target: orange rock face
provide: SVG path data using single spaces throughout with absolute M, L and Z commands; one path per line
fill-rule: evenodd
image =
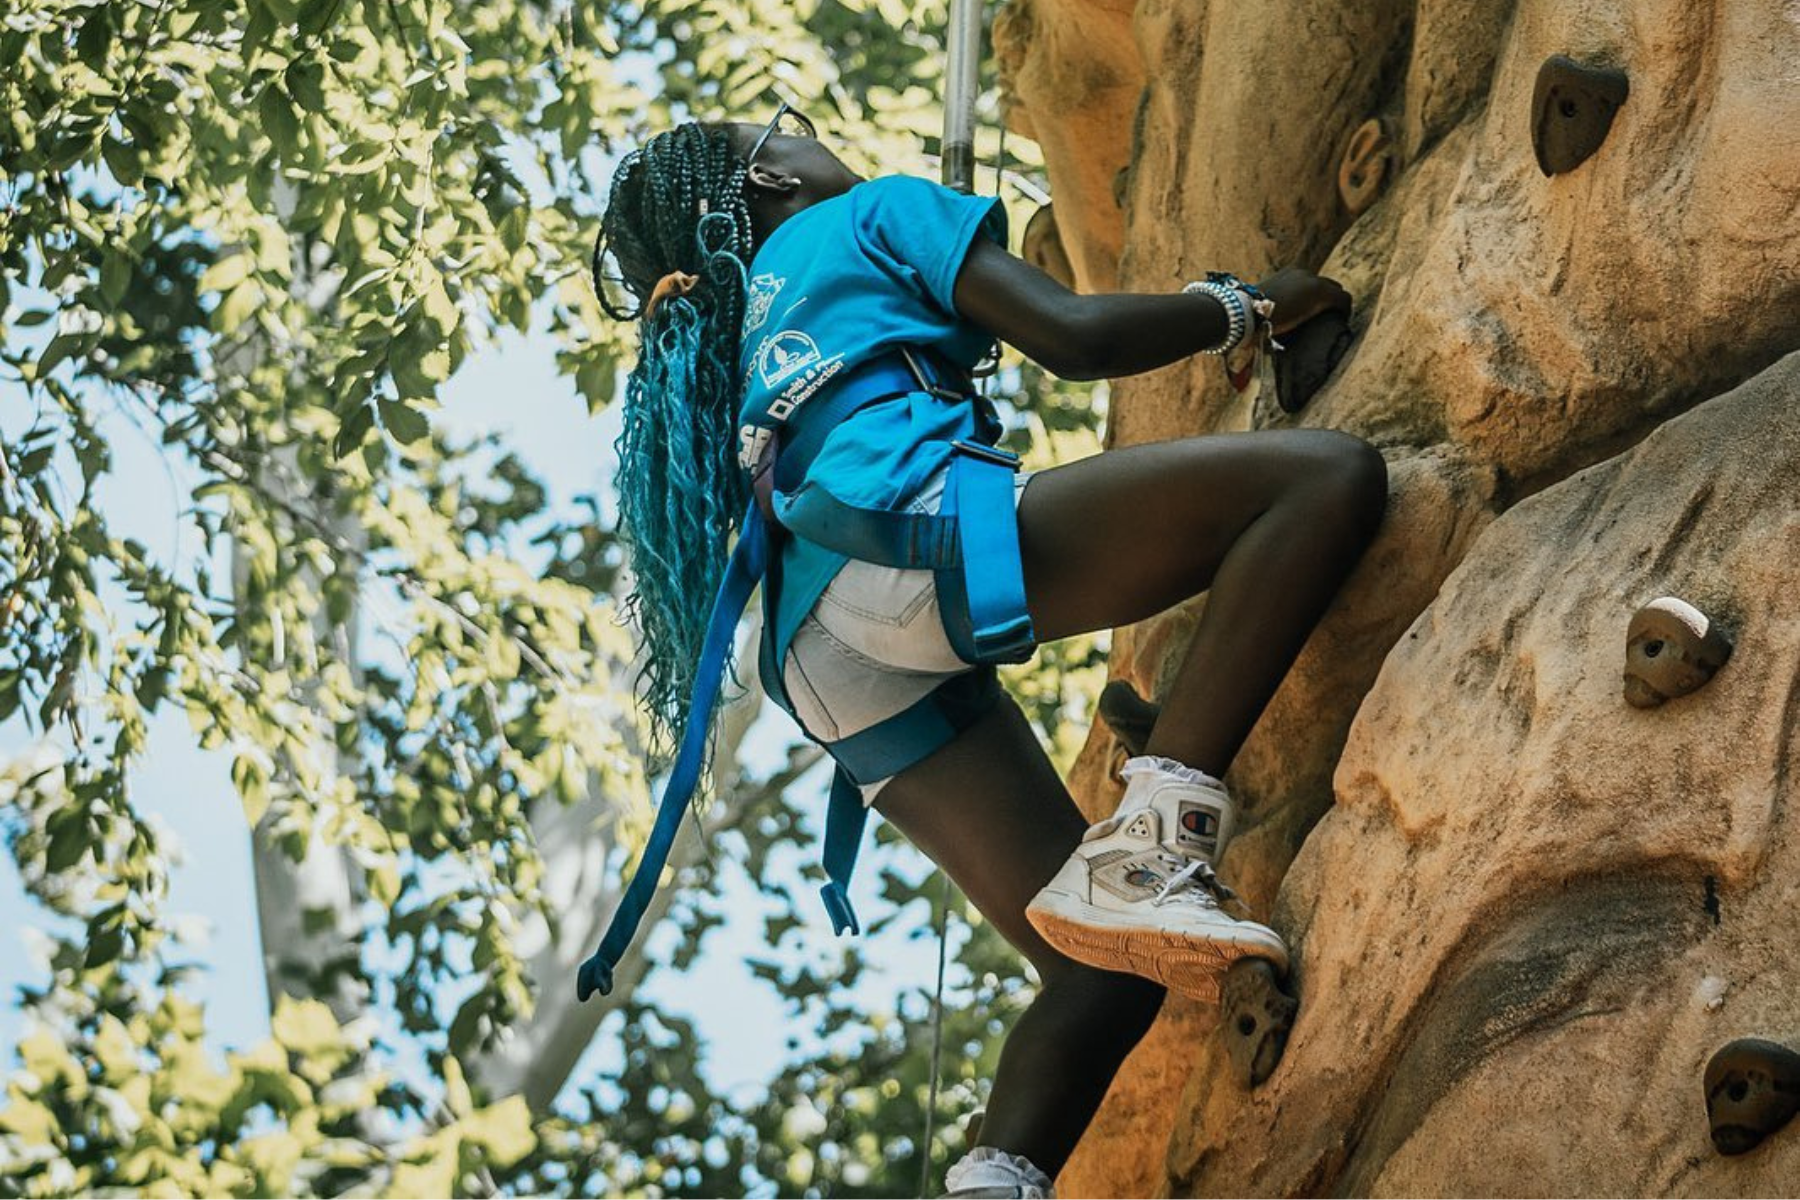
M 1087 287 L 1166 292 L 1210 268 L 1251 276 L 1294 262 L 1341 279 L 1359 300 L 1350 355 L 1304 411 L 1284 414 L 1266 381 L 1240 396 L 1201 358 L 1115 385 L 1112 444 L 1293 424 L 1348 429 L 1382 447 L 1394 478 L 1388 523 L 1234 765 L 1230 780 L 1248 816 L 1222 872 L 1297 945 L 1302 1010 L 1283 1065 L 1253 1094 L 1233 1086 L 1208 1013 L 1174 1011 L 1132 1059 L 1061 1183 L 1065 1194 L 1786 1193 L 1800 1177 L 1800 1139 L 1791 1128 L 1739 1159 L 1721 1159 L 1709 1144 L 1701 1072 L 1714 1050 L 1740 1036 L 1800 1045 L 1800 978 L 1781 914 L 1799 900 L 1800 850 L 1784 818 L 1795 796 L 1800 638 L 1786 599 L 1800 590 L 1800 363 L 1800 231 L 1800 7 L 1729 0 L 1140 0 L 1134 7 L 1017 0 L 995 36 L 1013 94 L 1015 127 L 1044 144 L 1065 248 Z M 1710 684 L 1655 709 L 1633 709 L 1619 694 L 1626 630 L 1636 609 L 1665 594 L 1686 599 L 1728 628 L 1736 651 Z M 1546 177 L 1534 147 L 1534 92 L 1555 57 L 1625 75 L 1630 87 L 1598 146 L 1571 169 Z M 1113 670 L 1153 698 L 1185 647 L 1204 598 L 1116 637 Z M 1111 808 L 1111 736 L 1097 727 L 1075 779 L 1091 815 Z

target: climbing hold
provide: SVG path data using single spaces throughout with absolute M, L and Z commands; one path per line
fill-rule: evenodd
M 1358 127 L 1350 136 L 1340 157 L 1337 180 L 1340 198 L 1351 215 L 1359 215 L 1368 209 L 1381 194 L 1394 162 L 1393 146 L 1386 122 L 1380 118 L 1371 118 Z
M 1758 1038 L 1741 1038 L 1722 1047 L 1708 1063 L 1702 1079 L 1712 1140 L 1720 1153 L 1730 1155 L 1744 1154 L 1782 1127 L 1800 1110 L 1800 1054 L 1778 1043 Z
M 1298 1010 L 1298 1001 L 1282 990 L 1271 963 L 1261 958 L 1241 958 L 1227 972 L 1221 986 L 1219 1026 L 1236 1079 L 1248 1090 L 1270 1078 L 1282 1056 Z
M 1105 685 L 1098 701 L 1098 714 L 1131 757 L 1141 755 L 1162 707 L 1141 697 L 1127 680 L 1116 679 Z
M 1277 402 L 1285 413 L 1294 414 L 1302 410 L 1328 379 L 1346 353 L 1354 338 L 1347 315 L 1335 310 L 1329 310 L 1310 319 L 1281 337 L 1286 349 L 1274 355 L 1274 362 Z
M 1045 204 L 1036 211 L 1027 222 L 1021 243 L 1022 257 L 1067 287 L 1074 288 L 1073 269 L 1056 222 L 1052 204 Z
M 1704 613 L 1676 597 L 1661 597 L 1640 608 L 1628 626 L 1623 695 L 1632 707 L 1652 708 L 1701 688 L 1729 659 L 1733 650 L 1730 641 Z
M 1585 66 L 1559 54 L 1546 60 L 1539 71 L 1534 91 L 1532 136 L 1538 164 L 1546 177 L 1571 171 L 1592 156 L 1605 141 L 1617 111 L 1629 96 L 1629 79 L 1621 69 Z

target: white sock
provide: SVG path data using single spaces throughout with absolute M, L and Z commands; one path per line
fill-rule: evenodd
M 1114 815 L 1147 807 L 1157 782 L 1169 779 L 1226 790 L 1223 782 L 1203 771 L 1164 757 L 1144 755 L 1128 759 L 1119 773 L 1126 781 L 1126 791 Z
M 1052 1180 L 1025 1157 L 1008 1153 L 994 1147 L 978 1146 L 949 1168 L 946 1177 L 946 1190 L 952 1193 L 962 1190 L 1018 1188 L 1021 1196 L 1053 1199 Z

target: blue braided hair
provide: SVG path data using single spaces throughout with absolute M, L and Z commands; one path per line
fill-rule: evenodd
M 725 569 L 730 540 L 750 493 L 736 456 L 736 417 L 741 398 L 738 364 L 754 232 L 743 187 L 747 170 L 726 127 L 689 123 L 658 135 L 624 158 L 613 180 L 594 258 L 595 280 L 603 306 L 614 319 L 640 319 L 639 359 L 628 376 L 621 432 L 617 441 L 620 531 L 630 551 L 634 583 L 625 611 L 638 620 L 646 642 L 639 687 L 650 717 L 652 757 L 664 755 L 686 720 L 711 602 Z M 698 287 L 645 308 L 659 280 L 677 270 L 701 277 Z M 636 305 L 622 306 L 609 295 L 603 260 L 610 255 Z

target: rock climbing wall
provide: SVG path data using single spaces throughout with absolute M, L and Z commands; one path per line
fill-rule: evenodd
M 1085 287 L 1167 292 L 1210 267 L 1253 276 L 1295 262 L 1340 278 L 1358 300 L 1348 353 L 1302 409 L 1286 412 L 1270 377 L 1235 393 L 1209 359 L 1118 382 L 1109 437 L 1118 445 L 1224 430 L 1310 426 L 1347 429 L 1373 440 L 1389 459 L 1393 496 L 1383 534 L 1302 656 L 1229 776 L 1248 823 L 1225 856 L 1224 874 L 1292 940 L 1301 1009 L 1284 1060 L 1260 1087 L 1243 1082 L 1244 1035 L 1178 1000 L 1132 1059 L 1061 1182 L 1066 1194 L 1791 1193 L 1800 1177 L 1800 1127 L 1727 1158 L 1709 1138 L 1708 1093 L 1719 1125 L 1770 1123 L 1800 1104 L 1795 1067 L 1769 1049 L 1709 1059 L 1739 1037 L 1800 1050 L 1800 964 L 1783 920 L 1800 898 L 1800 837 L 1790 831 L 1800 687 L 1800 359 L 1800 222 L 1800 4 L 1781 0 L 1139 0 L 1134 6 L 1012 0 L 994 34 L 1018 129 L 1045 144 L 1063 253 Z M 1203 610 L 1204 600 L 1119 634 L 1113 674 L 1154 698 Z M 1713 682 L 1652 708 L 1627 703 L 1624 672 L 1634 615 L 1665 595 L 1715 643 L 1639 618 L 1636 666 L 1693 682 L 1735 647 Z M 1097 724 L 1075 782 L 1092 815 L 1116 804 L 1116 739 Z

